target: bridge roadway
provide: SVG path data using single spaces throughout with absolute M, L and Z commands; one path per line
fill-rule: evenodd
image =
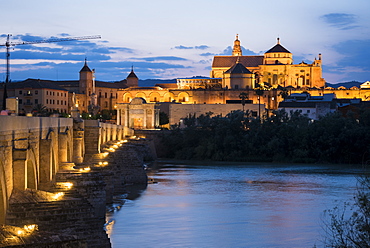
M 51 182 L 60 168 L 65 164 L 73 163 L 78 164 L 83 162 L 85 156 L 100 153 L 101 145 L 109 141 L 120 140 L 124 139 L 124 137 L 133 135 L 133 130 L 117 125 L 99 122 L 96 120 L 81 120 L 77 121 L 71 118 L 41 117 L 11 116 L 0 116 L 0 224 L 4 224 L 10 197 L 13 190 L 38 189 L 42 189 L 43 185 Z

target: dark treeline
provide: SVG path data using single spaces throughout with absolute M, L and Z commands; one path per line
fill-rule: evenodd
M 251 116 L 249 112 L 237 111 L 232 112 L 226 116 L 217 116 L 211 117 L 211 113 L 197 117 L 191 116 L 184 119 L 185 128 L 176 127 L 163 137 L 163 143 L 167 151 L 167 158 L 203 160 L 230 161 L 259 161 L 321 163 L 352 163 L 360 164 L 366 162 L 370 157 L 370 110 L 365 110 L 355 115 L 348 114 L 345 118 L 339 113 L 330 114 L 316 121 L 312 121 L 298 112 L 288 114 L 284 111 L 276 111 L 273 116 L 262 121 Z

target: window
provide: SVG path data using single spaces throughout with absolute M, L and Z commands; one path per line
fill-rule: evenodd
M 67 103 L 68 102 L 64 101 L 64 105 L 67 105 Z
M 49 102 L 48 98 L 47 100 L 46 98 L 46 104 L 50 103 Z
M 35 104 L 38 104 L 38 99 L 35 99 Z
M 20 96 L 22 94 L 22 90 L 20 90 L 19 92 Z
M 22 99 L 19 99 L 19 104 L 22 104 Z
M 108 105 L 108 102 L 106 100 L 105 102 L 105 106 L 107 109 Z
M 107 98 L 107 93 L 105 93 L 105 98 Z
M 38 95 L 38 90 L 35 90 L 35 95 Z
M 307 113 L 310 113 L 310 110 L 307 110 Z
M 235 89 L 239 89 L 239 85 L 235 85 Z
M 57 100 L 57 105 L 59 105 L 59 100 Z
M 57 92 L 57 96 L 59 96 L 59 92 Z

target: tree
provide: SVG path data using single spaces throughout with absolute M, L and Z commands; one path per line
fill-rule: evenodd
M 164 125 L 169 123 L 169 119 L 168 115 L 164 112 L 161 111 L 159 114 L 159 125 Z
M 366 247 L 370 247 L 370 179 L 369 175 L 365 175 L 359 178 L 359 185 L 353 204 L 346 203 L 342 209 L 338 207 L 331 210 L 326 211 L 327 216 L 330 219 L 325 223 L 326 229 L 326 235 L 324 242 L 326 247 L 356 247 L 361 248 Z
M 45 105 L 41 104 L 36 104 L 33 109 L 33 112 L 36 113 L 37 116 L 46 116 L 47 114 L 47 109 Z

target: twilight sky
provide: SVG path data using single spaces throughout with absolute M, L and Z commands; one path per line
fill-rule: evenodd
M 11 50 L 11 80 L 19 80 L 33 78 L 56 80 L 77 80 L 86 56 L 90 69 L 96 69 L 96 80 L 114 81 L 125 79 L 133 66 L 136 74 L 141 79 L 167 79 L 197 76 L 209 76 L 213 55 L 230 55 L 235 35 L 239 34 L 244 56 L 262 54 L 276 44 L 276 38 L 280 37 L 281 44 L 293 53 L 294 63 L 304 61 L 310 63 L 321 52 L 323 61 L 323 76 L 329 84 L 355 80 L 362 82 L 370 80 L 370 0 L 339 1 L 335 0 L 314 0 L 308 1 L 286 0 L 260 0 L 256 1 L 242 0 L 227 1 L 215 0 L 143 0 L 139 1 L 117 0 L 65 0 L 61 1 L 39 0 L 13 0 L 1 1 L 0 44 L 5 44 L 7 34 L 12 34 L 11 42 L 43 40 L 58 37 L 76 37 L 94 35 L 102 35 L 102 40 L 86 40 L 13 46 Z M 5 81 L 5 46 L 0 46 L 0 81 Z

